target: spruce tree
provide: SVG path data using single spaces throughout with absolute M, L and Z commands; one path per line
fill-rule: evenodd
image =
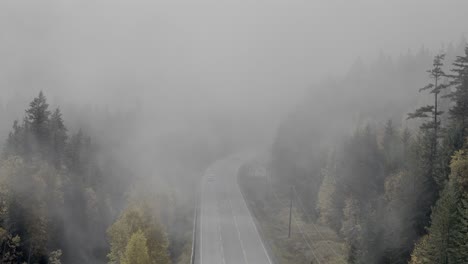
M 423 122 L 420 128 L 425 136 L 429 138 L 430 150 L 428 164 L 430 165 L 428 173 L 439 185 L 441 188 L 443 181 L 440 176 L 441 175 L 438 156 L 438 143 L 440 123 L 439 117 L 443 112 L 438 110 L 438 96 L 443 89 L 447 88 L 447 85 L 441 83 L 441 79 L 446 76 L 446 75 L 442 69 L 445 56 L 444 53 L 434 56 L 432 69 L 427 71 L 432 82 L 423 87 L 419 91 L 429 90 L 434 96 L 434 104 L 423 106 L 415 110 L 415 112 L 408 114 L 408 119 L 412 119 L 417 118 L 426 119 L 430 118 L 430 120 Z
M 39 151 L 42 154 L 47 154 L 47 147 L 49 136 L 49 128 L 48 130 L 50 112 L 48 109 L 49 106 L 46 99 L 44 95 L 41 90 L 37 98 L 36 96 L 30 104 L 30 108 L 26 110 L 27 120 L 30 130 L 37 145 L 33 145 L 35 149 Z
M 446 264 L 454 264 L 465 263 L 468 259 L 468 201 L 467 197 L 468 193 L 468 156 L 465 149 L 456 152 L 452 159 L 451 166 L 452 172 L 446 185 L 442 192 L 438 201 L 433 209 L 431 217 L 431 224 L 428 230 L 427 236 L 420 240 L 413 251 L 411 263 Z

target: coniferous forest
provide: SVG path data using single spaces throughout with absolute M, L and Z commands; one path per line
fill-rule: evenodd
M 0 0 L 0 264 L 409 264 L 468 264 L 468 40 L 468 0 L 377 1 L 279 0 L 272 1 L 166 0 L 32 1 Z
M 120 173 L 130 173 L 114 160 L 105 158 L 105 151 L 80 129 L 73 133 L 68 130 L 59 107 L 51 110 L 44 94 L 40 92 L 25 111 L 25 118 L 21 121 L 15 121 L 4 146 L 0 163 L 0 261 L 5 264 L 22 263 L 104 263 L 108 261 L 112 263 L 134 263 L 134 256 L 138 254 L 139 263 L 170 263 L 167 234 L 155 212 L 162 212 L 154 207 L 154 201 L 149 204 L 149 199 L 132 195 L 126 208 L 122 208 L 122 198 L 130 196 L 123 194 L 128 191 L 128 181 L 123 181 Z
M 350 96 L 338 98 L 335 107 L 325 110 L 315 108 L 314 99 L 349 92 L 340 89 L 341 83 L 326 84 L 332 89 L 319 95 L 313 94 L 284 121 L 272 146 L 270 165 L 275 181 L 280 185 L 292 184 L 298 189 L 307 208 L 318 222 L 330 227 L 346 242 L 348 263 L 468 263 L 468 47 L 458 46 L 430 57 L 430 52 L 422 50 L 416 55 L 408 55 L 394 62 L 382 55 L 371 69 L 365 70 L 362 64 L 356 63 L 342 82 L 370 95 L 366 100 L 378 94 L 374 89 L 394 89 L 396 95 L 388 101 L 402 97 L 397 93 L 412 93 L 410 86 L 419 94 L 395 105 L 367 104 L 356 116 L 346 116 L 343 111 L 354 98 Z M 126 263 L 172 263 L 183 246 L 177 237 L 170 237 L 167 230 L 170 225 L 161 215 L 172 203 L 164 202 L 156 206 L 149 196 L 131 195 L 124 208 L 120 205 L 121 193 L 129 191 L 115 174 L 120 165 L 101 157 L 106 154 L 94 140 L 80 129 L 74 133 L 68 130 L 60 108 L 50 108 L 44 93 L 40 92 L 27 107 L 23 120 L 14 122 L 3 148 L 0 165 L 0 239 L 2 263 L 90 263 L 95 262 Z M 338 126 L 352 128 L 348 134 L 328 133 L 330 129 L 336 132 L 336 124 L 316 123 L 314 118 L 324 113 L 343 121 Z M 376 83 L 372 76 L 379 80 L 388 75 L 401 78 L 396 84 Z M 421 65 L 429 65 L 425 72 Z M 425 78 L 426 84 L 418 85 Z
M 431 57 L 429 51 L 422 49 L 415 55 L 408 54 L 396 60 L 382 56 L 368 69 L 360 62 L 356 63 L 341 83 L 337 82 L 329 84 L 330 92 L 312 95 L 283 122 L 273 145 L 270 166 L 276 182 L 287 189 L 290 183 L 295 187 L 316 221 L 333 229 L 346 242 L 348 263 L 468 263 L 468 191 L 467 187 L 468 149 L 467 133 L 468 103 L 468 47 L 461 43 L 457 48 L 451 47 Z M 355 116 L 347 116 L 346 106 L 357 101 L 363 103 Z M 317 103 L 328 96 L 336 97 L 333 104 L 325 109 Z M 387 99 L 375 99 L 380 89 L 392 91 Z M 330 123 L 320 121 L 321 114 L 338 121 Z M 378 83 L 383 77 L 396 81 Z M 353 131 L 346 134 L 336 133 L 338 127 L 340 131 Z M 364 98 L 356 98 L 347 92 L 358 94 Z M 331 137 L 329 131 L 335 132 Z M 346 85 L 348 89 L 340 88 Z

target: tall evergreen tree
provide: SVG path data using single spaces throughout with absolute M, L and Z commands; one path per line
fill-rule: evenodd
M 47 144 L 49 140 L 49 120 L 50 112 L 48 109 L 49 105 L 44 95 L 41 90 L 37 98 L 36 96 L 30 104 L 30 108 L 26 110 L 27 120 L 32 134 L 36 144 L 34 148 L 42 154 L 47 154 Z
M 451 168 L 452 172 L 447 183 L 440 196 L 432 212 L 431 219 L 431 223 L 426 237 L 418 242 L 412 255 L 410 263 L 445 264 L 453 264 L 466 263 L 468 256 L 466 249 L 468 248 L 468 214 L 467 210 L 468 202 L 466 197 L 468 193 L 468 156 L 465 150 L 456 151 L 451 163 Z
M 432 207 L 438 198 L 438 194 L 439 186 L 438 186 L 433 173 L 434 165 L 431 158 L 433 153 L 432 150 L 432 142 L 433 138 L 426 133 L 423 133 L 416 138 L 411 146 L 410 156 L 407 158 L 411 161 L 408 170 L 411 177 L 412 192 L 411 195 L 411 203 L 414 204 L 414 214 L 412 218 L 412 222 L 418 235 L 422 235 L 426 233 L 426 227 L 429 226 Z
M 453 226 L 453 244 L 454 248 L 450 251 L 452 263 L 468 263 L 468 153 L 465 147 L 464 149 L 457 151 L 453 157 L 451 164 L 451 168 L 452 172 L 450 180 L 455 182 L 455 184 L 459 186 L 459 192 L 461 193 L 459 197 L 458 206 L 455 213 L 455 222 Z
M 439 117 L 443 112 L 438 110 L 438 96 L 443 89 L 447 88 L 447 85 L 441 83 L 441 79 L 447 75 L 442 70 L 445 54 L 439 54 L 434 57 L 432 70 L 428 70 L 429 76 L 434 82 L 428 84 L 419 90 L 420 91 L 430 90 L 430 93 L 434 95 L 434 104 L 425 106 L 419 108 L 413 113 L 408 113 L 408 119 L 419 118 L 425 119 L 430 117 L 430 121 L 425 121 L 420 127 L 425 136 L 429 138 L 430 150 L 428 163 L 430 164 L 428 172 L 441 187 L 442 185 L 442 181 L 440 176 L 441 172 L 440 170 L 441 166 L 438 166 L 439 161 L 438 156 L 438 147 L 439 129 L 441 123 Z
M 453 245 L 452 237 L 453 235 L 453 225 L 455 221 L 454 213 L 457 208 L 457 197 L 456 186 L 451 183 L 446 186 L 443 191 L 433 210 L 431 217 L 431 225 L 428 230 L 428 235 L 427 240 L 423 241 L 425 245 L 417 245 L 420 256 L 413 254 L 413 259 L 428 259 L 426 263 L 449 264 L 449 255 Z

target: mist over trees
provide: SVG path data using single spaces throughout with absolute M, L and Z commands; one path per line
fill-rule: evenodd
M 63 263 L 99 263 L 131 261 L 126 256 L 137 250 L 135 246 L 146 240 L 151 263 L 162 261 L 166 263 L 186 263 L 190 248 L 193 211 L 196 203 L 194 185 L 199 182 L 197 176 L 213 160 L 246 145 L 241 139 L 243 120 L 210 120 L 199 120 L 183 125 L 204 126 L 199 129 L 185 129 L 161 131 L 149 138 L 145 126 L 135 127 L 142 112 L 119 110 L 111 112 L 102 108 L 65 105 L 67 116 L 63 115 L 61 109 L 50 106 L 45 94 L 41 92 L 32 100 L 25 111 L 24 118 L 14 122 L 4 139 L 1 157 L 1 202 L 2 257 L 10 262 L 50 263 L 59 261 Z M 137 220 L 135 213 L 143 210 L 144 214 Z M 157 250 L 153 246 L 159 243 L 161 247 Z M 145 194 L 157 194 L 150 198 Z M 139 223 L 124 223 L 128 220 Z M 149 208 L 154 214 L 148 215 Z
M 73 122 L 68 122 L 59 108 L 51 108 L 44 93 L 40 92 L 30 103 L 22 120 L 14 122 L 3 145 L 0 166 L 0 209 L 1 260 L 6 263 L 135 263 L 132 256 L 147 253 L 149 258 L 143 257 L 135 260 L 139 263 L 184 263 L 190 259 L 190 249 L 195 192 L 192 187 L 198 178 L 193 176 L 205 168 L 210 161 L 241 146 L 226 132 L 224 123 L 219 124 L 217 129 L 212 128 L 211 137 L 194 130 L 188 139 L 185 131 L 159 135 L 160 140 L 148 139 L 147 146 L 137 149 L 121 140 L 135 136 L 133 131 L 126 127 L 135 123 L 135 112 L 111 114 L 67 107 L 67 112 L 71 114 Z M 146 160 L 139 153 L 134 159 L 128 157 L 134 151 L 146 151 Z M 156 172 L 167 177 L 164 181 L 153 178 Z M 106 136 L 113 128 L 119 131 Z M 90 131 L 95 137 L 88 136 L 85 131 Z M 75 131 L 68 130 L 70 124 Z
M 346 241 L 348 248 L 348 263 L 431 263 L 465 263 L 467 242 L 466 201 L 467 192 L 463 185 L 467 176 L 465 169 L 466 157 L 466 113 L 464 109 L 467 104 L 468 49 L 463 41 L 455 49 L 451 44 L 447 49 L 431 58 L 430 53 L 423 49 L 415 55 L 409 53 L 395 60 L 383 55 L 367 70 L 362 62 L 358 61 L 343 80 L 331 82 L 329 91 L 311 94 L 281 125 L 272 148 L 271 168 L 276 181 L 286 188 L 291 184 L 298 189 L 315 220 L 329 226 Z M 334 103 L 328 106 L 317 103 L 325 98 Z M 421 95 L 410 95 L 419 90 Z
M 1 258 L 4 263 L 87 263 L 104 261 L 107 249 L 106 231 L 112 220 L 119 211 L 121 205 L 116 203 L 114 196 L 124 191 L 119 183 L 119 178 L 112 174 L 118 165 L 114 163 L 104 164 L 99 147 L 82 130 L 72 133 L 68 131 L 59 108 L 51 110 L 44 94 L 41 92 L 28 106 L 23 121 L 15 121 L 4 146 L 0 166 L 0 191 L 1 201 L 0 208 Z
M 261 155 L 241 165 L 239 172 L 255 180 L 246 189 L 262 209 L 262 221 L 279 220 L 264 223 L 281 241 L 274 246 L 288 256 L 315 249 L 331 251 L 320 258 L 339 263 L 376 263 L 449 264 L 468 263 L 468 50 L 466 40 L 441 45 L 441 40 L 454 40 L 461 34 L 466 36 L 468 1 L 451 0 L 393 1 L 305 1 L 131 0 L 70 1 L 56 0 L 32 1 L 1 0 L 0 9 L 0 264 L 39 263 L 183 264 L 190 262 L 194 219 L 199 201 L 199 186 L 210 165 L 223 158 L 258 151 Z M 288 212 L 298 217 L 296 225 L 316 234 L 295 243 L 283 238 L 282 225 L 286 220 L 288 200 L 302 205 Z M 268 203 L 274 190 L 281 195 Z
M 456 47 L 451 46 L 435 55 L 423 48 L 414 55 L 410 53 L 395 60 L 382 54 L 369 68 L 359 59 L 344 78 L 323 84 L 326 89 L 313 92 L 282 122 L 271 148 L 270 168 L 275 182 L 281 188 L 287 189 L 293 184 L 312 219 L 331 228 L 347 245 L 348 263 L 464 263 L 468 261 L 468 200 L 467 189 L 468 147 L 466 141 L 468 121 L 468 49 L 464 42 Z M 200 171 L 213 159 L 241 148 L 240 139 L 232 136 L 228 125 L 221 120 L 213 124 L 213 135 L 219 136 L 219 141 L 208 146 L 204 133 L 194 140 L 183 141 L 184 133 L 175 136 L 168 133 L 153 153 L 160 163 L 171 162 L 171 168 L 164 172 L 172 177 L 161 185 L 168 189 L 151 197 L 153 185 L 149 185 L 144 176 L 125 182 L 121 173 L 132 173 L 114 160 L 108 160 L 106 146 L 93 139 L 82 129 L 70 131 L 60 108 L 52 108 L 42 91 L 30 103 L 22 120 L 14 121 L 3 146 L 0 164 L 0 258 L 5 263 L 184 263 L 189 239 L 194 194 L 180 195 L 192 186 L 176 187 L 182 178 L 196 183 L 196 177 L 176 175 Z M 320 100 L 331 101 L 330 105 L 319 104 Z M 204 153 L 194 159 L 194 153 Z M 116 118 L 115 123 L 126 119 Z

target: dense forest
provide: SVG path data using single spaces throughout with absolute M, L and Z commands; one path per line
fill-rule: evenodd
M 212 160 L 243 147 L 238 136 L 241 125 L 233 127 L 240 120 L 195 121 L 196 124 L 184 123 L 186 127 L 197 126 L 191 129 L 161 129 L 156 132 L 147 121 L 141 122 L 142 113 L 137 110 L 109 110 L 104 107 L 65 105 L 63 109 L 50 106 L 45 94 L 41 93 L 29 103 L 22 121 L 14 121 L 9 133 L 3 136 L 0 164 L 0 259 L 5 263 L 130 263 L 133 255 L 149 255 L 137 263 L 187 263 L 190 259 L 194 209 L 196 204 L 198 177 Z M 0 114 L 3 120 L 11 117 L 22 101 L 18 99 L 6 104 Z M 66 118 L 62 115 L 62 111 L 67 113 Z
M 285 188 L 291 183 L 295 186 L 315 220 L 329 226 L 346 241 L 348 249 L 348 263 L 443 263 L 468 263 L 468 191 L 467 187 L 468 149 L 467 133 L 468 109 L 468 47 L 463 42 L 455 48 L 451 45 L 433 57 L 424 48 L 415 55 L 409 53 L 395 61 L 383 55 L 368 68 L 359 60 L 343 80 L 330 83 L 328 91 L 313 94 L 290 115 L 282 124 L 272 148 L 271 167 L 275 181 Z M 330 98 L 333 103 L 328 108 L 317 102 Z M 389 95 L 382 99 L 381 94 Z
M 0 163 L 0 263 L 107 263 L 132 263 L 135 254 L 143 259 L 137 263 L 170 263 L 169 241 L 164 226 L 160 221 L 161 208 L 155 208 L 154 201 L 140 195 L 135 195 L 129 190 L 128 183 L 122 180 L 122 174 L 131 173 L 114 160 L 106 157 L 106 151 L 81 130 L 73 134 L 68 131 L 60 109 L 50 110 L 45 95 L 41 92 L 30 104 L 25 116 L 21 122 L 15 121 L 4 146 Z
M 280 0 L 270 1 L 167 0 L 33 1 L 0 0 L 0 264 L 105 264 L 223 264 L 323 264 L 327 263 L 392 264 L 468 264 L 468 30 L 468 0 L 327 1 Z
M 367 65 L 359 58 L 344 77 L 322 82 L 305 99 L 281 124 L 271 148 L 271 157 L 267 163 L 275 184 L 287 192 L 292 184 L 307 212 L 304 222 L 321 222 L 346 244 L 347 263 L 468 263 L 468 47 L 464 40 L 458 45 L 449 45 L 436 55 L 424 48 L 415 53 L 409 52 L 395 59 L 382 53 L 376 61 Z M 261 125 L 232 118 L 186 122 L 183 131 L 177 134 L 172 130 L 161 132 L 157 143 L 143 137 L 133 149 L 117 148 L 123 128 L 138 125 L 133 114 L 108 122 L 87 117 L 83 123 L 67 123 L 60 108 L 52 109 L 42 91 L 30 103 L 22 120 L 14 122 L 2 146 L 0 161 L 0 263 L 186 263 L 189 259 L 192 219 L 199 173 L 213 160 L 246 147 L 256 147 L 254 137 L 248 137 L 248 128 Z M 89 122 L 101 122 L 98 127 L 108 127 L 90 135 L 87 131 Z M 156 191 L 150 181 L 151 177 L 161 180 Z M 129 165 L 131 158 L 143 161 Z M 101 144 L 107 136 L 108 144 Z M 134 172 L 127 167 L 138 167 Z M 124 159 L 114 159 L 118 154 Z M 144 126 L 133 129 L 145 130 Z

